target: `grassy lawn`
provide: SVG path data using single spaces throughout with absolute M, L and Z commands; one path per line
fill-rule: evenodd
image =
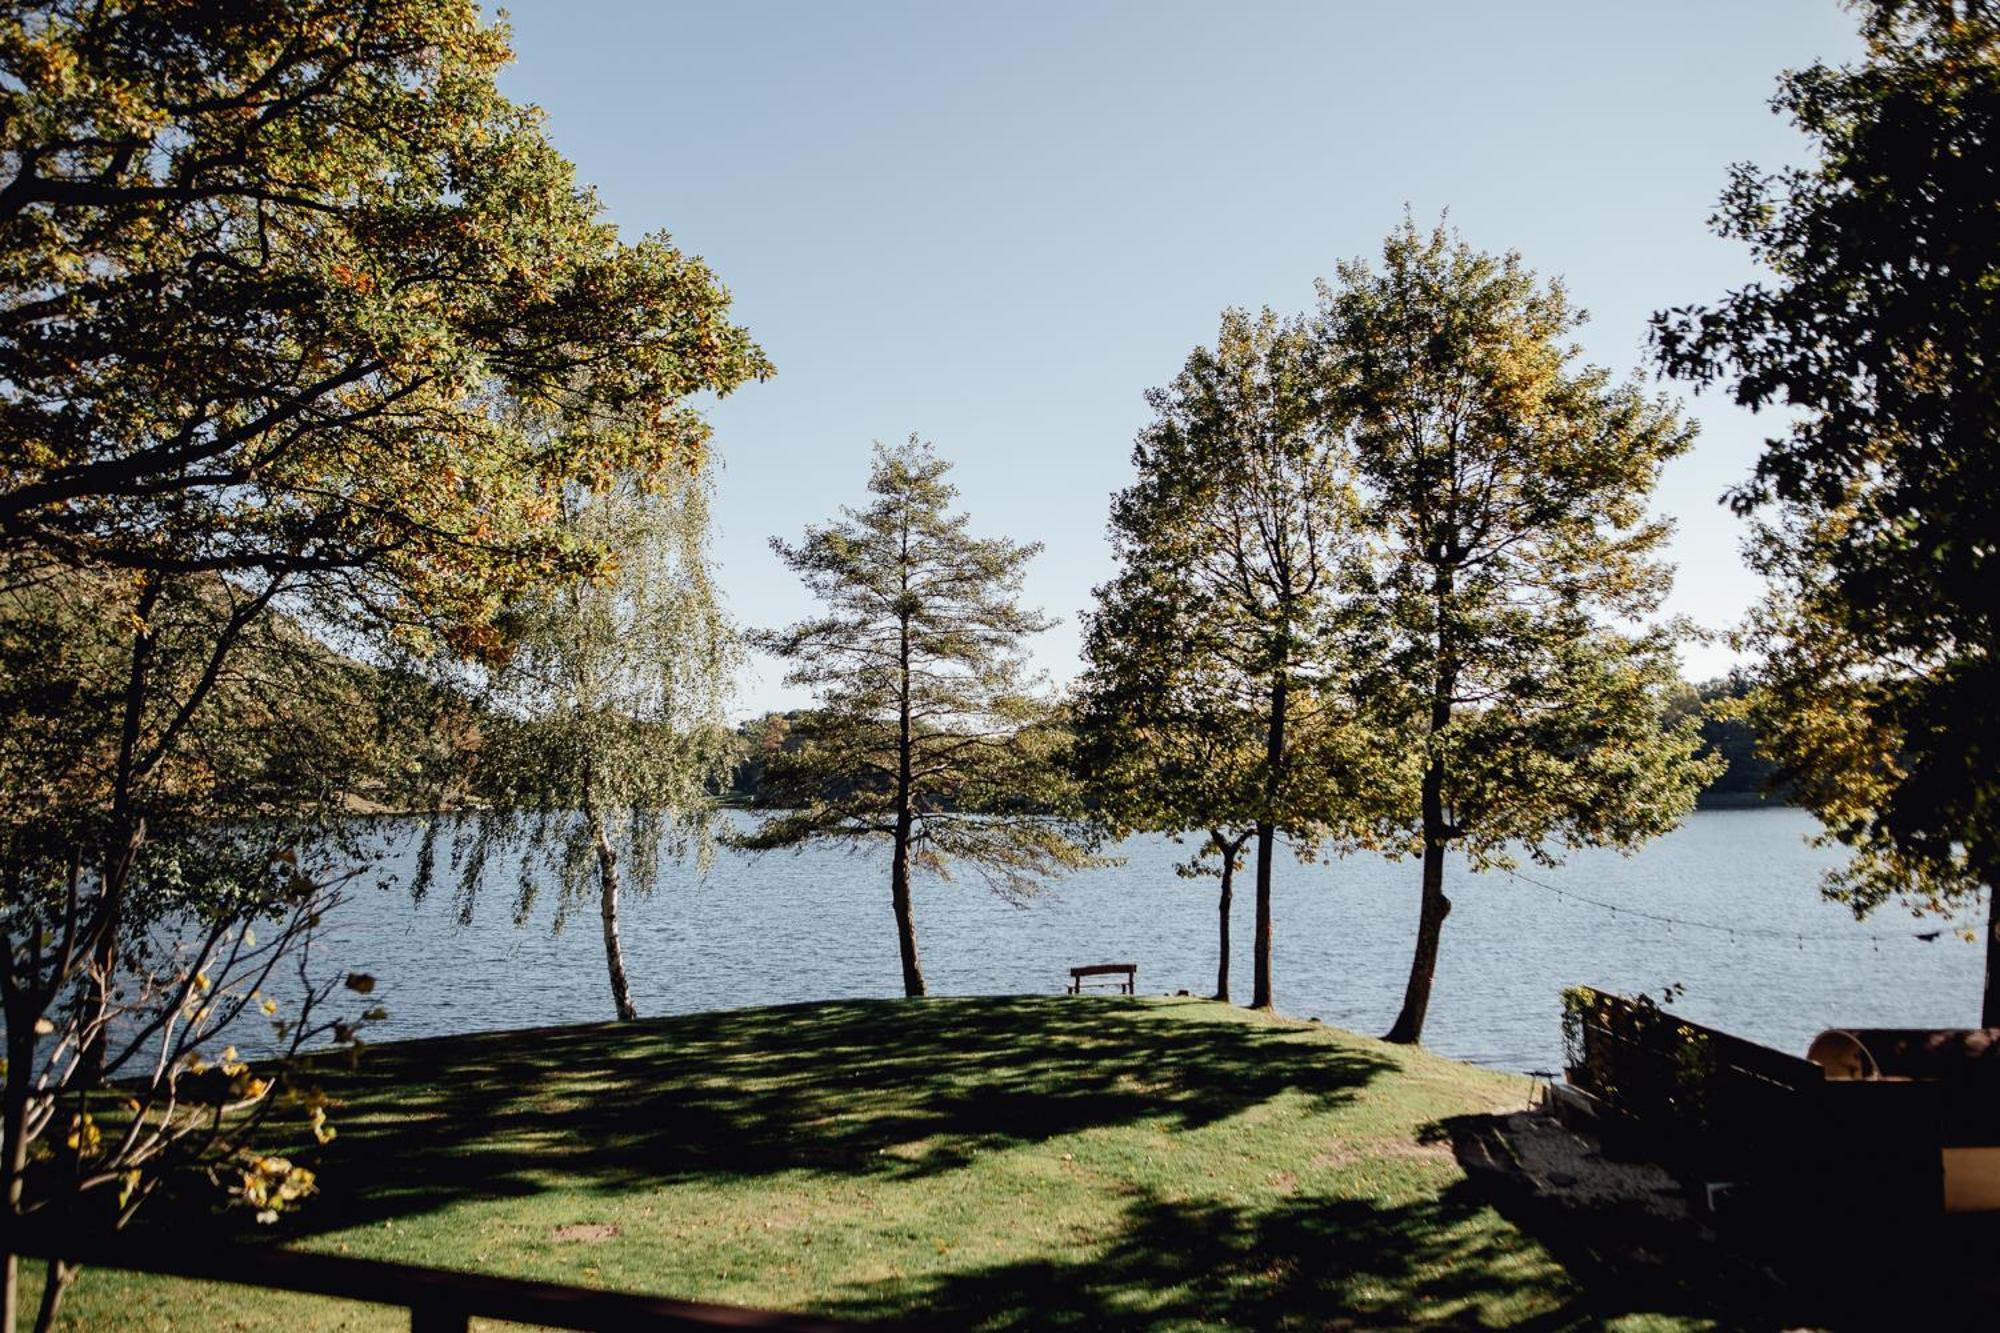
M 1437 1126 L 1450 1117 L 1521 1106 L 1527 1082 L 1350 1035 L 1202 1001 L 1054 997 L 830 1003 L 528 1033 L 476 1035 L 371 1048 L 355 1073 L 337 1077 L 339 1138 L 314 1158 L 325 1192 L 284 1229 L 285 1243 L 336 1252 L 869 1320 L 912 1318 L 961 1327 L 1317 1327 L 1430 1322 L 1500 1326 L 1679 1326 L 1616 1306 L 1617 1292 L 1586 1292 L 1543 1247 L 1475 1198 Z M 66 1326 L 82 1329 L 387 1329 L 408 1327 L 400 1311 L 88 1270 L 72 1293 Z

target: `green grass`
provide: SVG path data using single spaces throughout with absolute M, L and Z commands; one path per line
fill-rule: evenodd
M 869 1320 L 915 1319 L 961 1327 L 1315 1327 L 1419 1323 L 1596 1327 L 1629 1312 L 1618 1294 L 1586 1290 L 1548 1251 L 1474 1196 L 1442 1133 L 1446 1120 L 1522 1105 L 1528 1082 L 1346 1034 L 1203 1001 L 1049 997 L 814 1004 L 614 1025 L 438 1039 L 370 1049 L 356 1072 L 336 1077 L 339 1137 L 315 1159 L 324 1193 L 284 1227 L 284 1243 L 320 1250 Z M 67 1304 L 67 1327 L 83 1329 L 387 1329 L 408 1327 L 400 1311 L 87 1270 Z

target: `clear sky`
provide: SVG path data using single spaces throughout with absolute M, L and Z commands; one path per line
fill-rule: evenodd
M 667 3 L 656 0 L 513 0 L 517 61 L 503 85 L 546 109 L 554 138 L 628 233 L 664 229 L 712 264 L 779 372 L 713 411 L 721 455 L 715 549 L 731 611 L 744 625 L 778 625 L 808 610 L 802 592 L 765 545 L 862 499 L 870 442 L 923 434 L 951 461 L 975 530 L 1047 544 L 1028 577 L 1028 598 L 1064 622 L 1039 641 L 1038 660 L 1059 681 L 1075 670 L 1079 612 L 1111 568 L 1104 533 L 1107 498 L 1129 480 L 1129 443 L 1147 418 L 1142 392 L 1169 379 L 1229 304 L 1299 312 L 1340 259 L 1374 255 L 1407 204 L 1421 224 L 1442 212 L 1480 249 L 1517 249 L 1538 272 L 1562 275 L 1591 318 L 1581 337 L 1588 359 L 1624 372 L 1643 364 L 1646 316 L 1659 307 L 1711 299 L 1751 274 L 1742 251 L 1705 230 L 1731 161 L 1786 164 L 1804 145 L 1766 106 L 1781 69 L 1857 55 L 1854 18 L 1832 0 L 1735 0 L 1262 4 Z M 1691 401 L 1703 438 L 1664 478 L 1657 505 L 1677 520 L 1675 610 L 1715 628 L 1736 620 L 1758 589 L 1737 555 L 1742 525 L 1715 502 L 1748 467 L 1768 423 L 1711 394 Z M 739 713 L 804 702 L 762 661 L 743 678 Z M 1709 646 L 1686 654 L 1696 678 L 1727 667 L 1727 651 Z

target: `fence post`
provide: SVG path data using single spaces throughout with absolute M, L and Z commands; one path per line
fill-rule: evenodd
M 411 1333 L 469 1333 L 469 1317 L 460 1307 L 437 1300 L 414 1303 L 411 1307 Z

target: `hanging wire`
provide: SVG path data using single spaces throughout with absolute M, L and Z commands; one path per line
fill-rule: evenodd
M 1666 924 L 1670 931 L 1676 926 L 1728 935 L 1732 942 L 1740 935 L 1768 939 L 1796 941 L 1802 949 L 1807 940 L 1821 941 L 1872 942 L 1879 948 L 1880 941 L 1903 938 L 1902 933 L 1810 933 L 1787 929 L 1710 922 L 1648 911 L 1595 898 L 1544 882 L 1511 869 L 1502 868 L 1513 879 L 1552 894 L 1563 900 L 1578 902 L 1610 912 L 1614 916 L 1624 915 Z M 1939 930 L 1909 932 L 1910 937 L 1926 942 L 1935 942 L 1943 932 Z

